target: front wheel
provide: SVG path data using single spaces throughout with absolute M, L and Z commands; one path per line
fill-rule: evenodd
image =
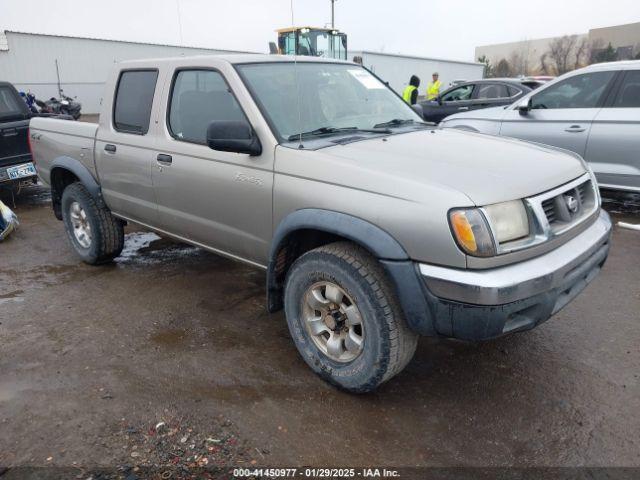
M 124 245 L 124 232 L 123 223 L 114 217 L 106 206 L 100 204 L 95 200 L 81 183 L 73 183 L 65 188 L 61 201 L 62 216 L 67 235 L 76 252 L 86 264 L 96 265 L 109 262 L 120 254 Z
M 297 348 L 308 365 L 326 381 L 346 390 L 357 393 L 369 392 L 399 373 L 410 361 L 416 349 L 418 336 L 407 327 L 394 291 L 384 271 L 377 260 L 359 246 L 346 242 L 339 242 L 315 249 L 301 256 L 288 271 L 285 288 L 285 311 L 289 329 Z

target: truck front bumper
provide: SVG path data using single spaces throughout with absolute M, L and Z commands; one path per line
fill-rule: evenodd
M 461 270 L 423 264 L 413 264 L 417 271 L 423 299 L 416 300 L 414 287 L 413 298 L 402 292 L 403 286 L 398 284 L 397 276 L 402 269 L 386 265 L 396 283 L 409 325 L 419 333 L 471 340 L 484 340 L 494 338 L 513 332 L 531 329 L 550 318 L 578 295 L 597 275 L 606 261 L 610 249 L 611 221 L 609 215 L 602 210 L 596 221 L 581 233 L 557 249 L 535 258 L 515 264 L 487 270 Z

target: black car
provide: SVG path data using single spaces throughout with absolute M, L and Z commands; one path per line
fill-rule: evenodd
M 36 171 L 32 162 L 32 157 L 29 146 L 28 135 L 29 120 L 33 115 L 15 88 L 9 83 L 0 81 L 0 187 L 8 186 L 16 187 L 36 181 Z
M 532 89 L 524 84 L 522 80 L 512 79 L 486 79 L 482 80 L 472 81 L 456 85 L 441 93 L 437 100 L 419 102 L 423 112 L 423 116 L 426 121 L 438 123 L 448 116 L 459 112 L 511 104 L 532 90 Z

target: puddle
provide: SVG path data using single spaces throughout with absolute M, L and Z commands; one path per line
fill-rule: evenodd
M 202 251 L 198 248 L 183 244 L 175 243 L 169 240 L 164 239 L 152 232 L 134 232 L 125 235 L 125 244 L 121 255 L 115 259 L 116 263 L 121 264 L 128 264 L 149 265 L 161 263 L 181 258 L 199 255 Z
M 183 329 L 167 329 L 154 334 L 151 336 L 151 340 L 155 343 L 167 347 L 178 347 L 182 346 L 188 335 L 187 331 Z

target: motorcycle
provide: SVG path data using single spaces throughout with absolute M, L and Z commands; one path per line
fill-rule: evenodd
M 43 113 L 47 113 L 59 115 L 67 115 L 73 117 L 74 120 L 78 120 L 81 115 L 81 103 L 70 97 L 61 92 L 61 99 L 59 99 L 52 97 L 45 102 L 36 99 L 36 103 Z
M 32 113 L 36 114 L 40 113 L 40 110 L 36 102 L 36 98 L 35 95 L 30 92 L 24 93 L 26 92 L 20 91 L 19 93 L 27 105 L 29 109 Z

